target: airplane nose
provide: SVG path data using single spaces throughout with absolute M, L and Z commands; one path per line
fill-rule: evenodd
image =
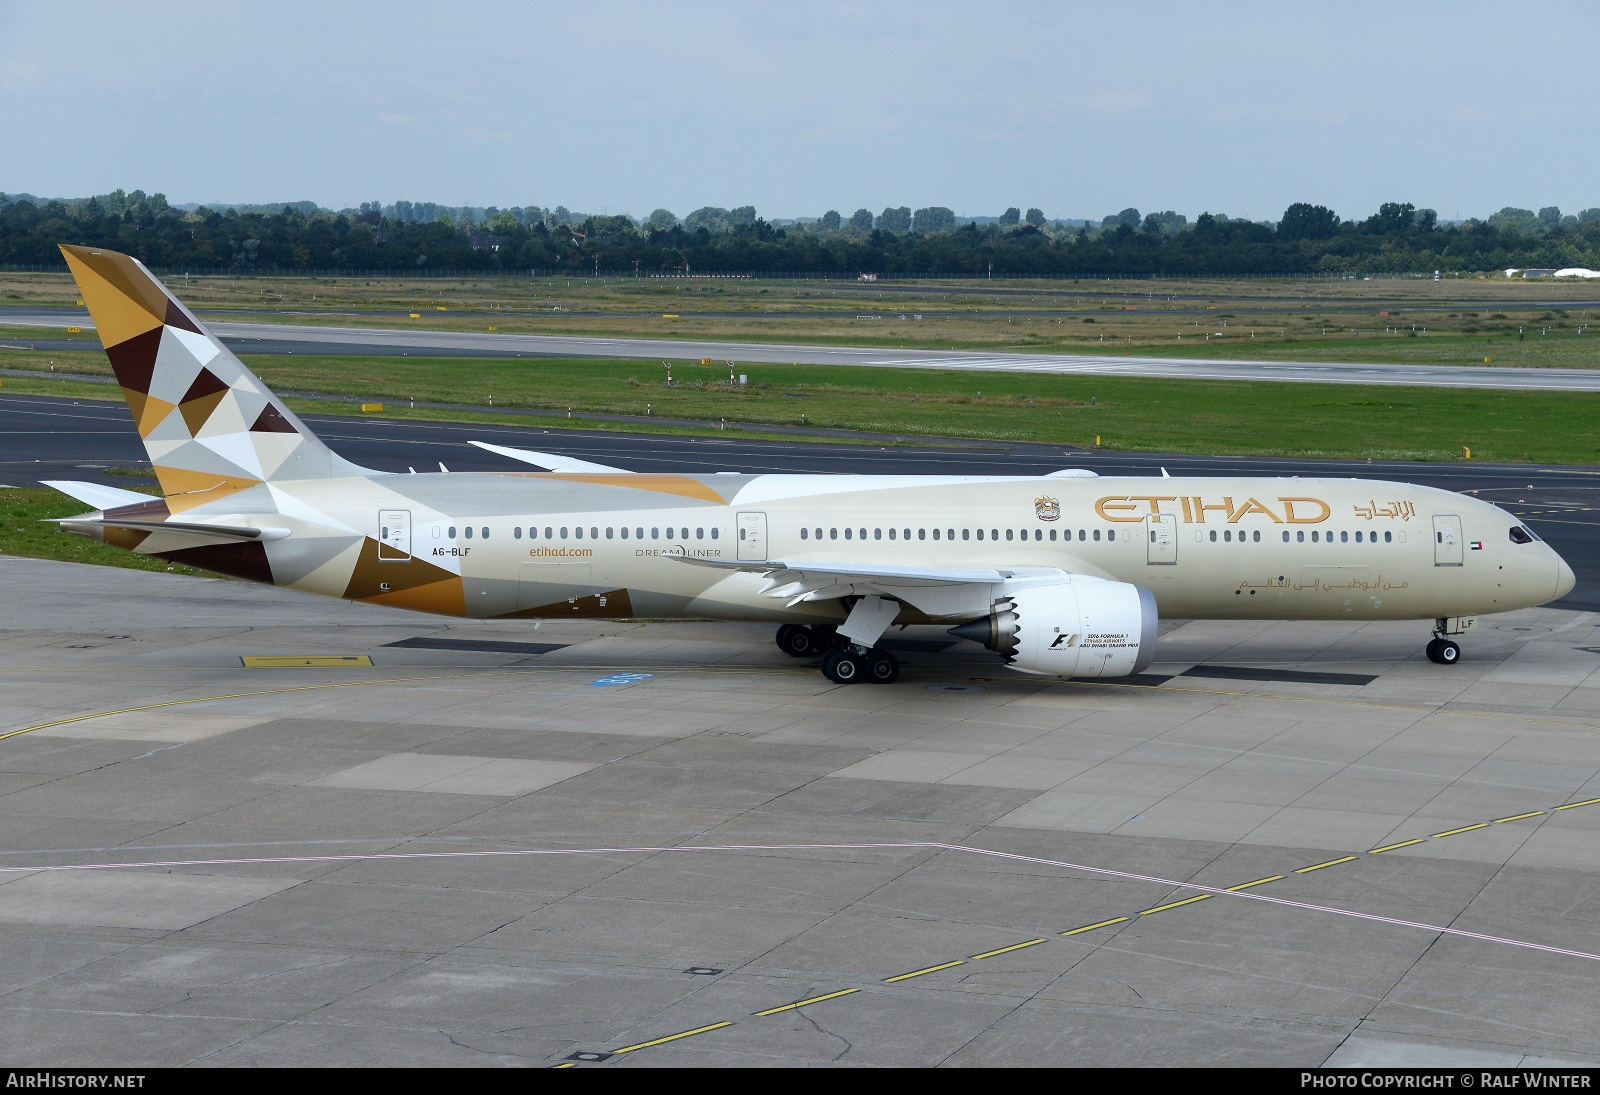
M 1574 573 L 1569 565 L 1557 555 L 1556 563 L 1557 569 L 1554 599 L 1559 599 L 1565 596 L 1575 588 L 1576 582 Z

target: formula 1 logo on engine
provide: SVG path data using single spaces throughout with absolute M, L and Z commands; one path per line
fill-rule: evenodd
M 1036 515 L 1039 520 L 1046 522 L 1053 522 L 1059 519 L 1061 515 L 1061 510 L 1059 500 L 1055 498 L 1044 496 L 1035 499 L 1035 505 Z
M 1071 648 L 1077 645 L 1078 635 L 1064 633 L 1058 634 L 1048 649 L 1053 650 L 1060 648 Z

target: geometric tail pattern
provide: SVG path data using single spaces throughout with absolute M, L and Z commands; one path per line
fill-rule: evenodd
M 138 260 L 118 252 L 62 245 L 62 251 L 92 317 L 170 507 L 175 513 L 265 482 L 318 479 L 359 470 L 334 456 L 250 370 L 200 323 Z

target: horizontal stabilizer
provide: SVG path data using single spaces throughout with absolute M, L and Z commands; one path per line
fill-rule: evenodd
M 44 485 L 50 487 L 98 509 L 105 510 L 127 505 L 147 503 L 153 500 L 151 495 L 86 482 L 70 481 L 42 481 Z
M 260 528 L 191 522 L 127 519 L 110 519 L 86 516 L 79 517 L 51 519 L 54 523 L 95 526 L 153 532 L 159 532 L 237 540 L 264 541 L 283 539 L 291 535 L 291 530 L 278 527 Z
M 628 473 L 627 469 L 610 466 L 556 454 L 496 445 L 474 440 L 467 443 L 472 446 L 550 471 L 570 473 L 603 473 L 607 474 Z

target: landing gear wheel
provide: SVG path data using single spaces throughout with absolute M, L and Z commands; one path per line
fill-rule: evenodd
M 897 680 L 900 673 L 900 662 L 890 651 L 879 649 L 870 650 L 867 660 L 867 677 L 872 683 L 883 684 L 892 684 Z
M 1458 644 L 1446 639 L 1436 638 L 1428 644 L 1426 651 L 1428 658 L 1435 663 L 1445 665 L 1455 665 L 1461 657 L 1461 650 Z
M 811 629 L 802 625 L 787 624 L 779 628 L 776 637 L 777 646 L 792 657 L 800 658 L 813 657 L 823 652 L 823 645 Z
M 827 678 L 839 684 L 856 684 L 866 678 L 867 670 L 867 661 L 853 650 L 847 648 L 830 652 L 822 661 L 822 671 Z

